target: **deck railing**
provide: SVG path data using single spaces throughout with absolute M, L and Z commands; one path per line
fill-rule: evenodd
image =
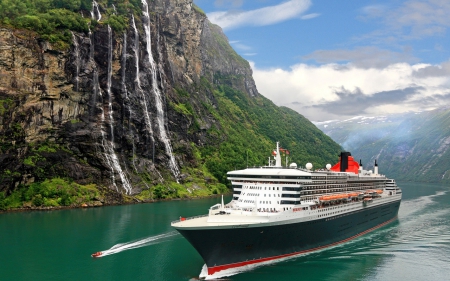
M 208 214 L 203 214 L 205 215 L 201 215 L 190 217 L 180 217 L 180 219 L 176 220 L 171 222 L 171 226 L 172 225 L 175 223 L 181 222 L 182 221 L 189 220 L 202 217 L 206 217 L 210 215 Z

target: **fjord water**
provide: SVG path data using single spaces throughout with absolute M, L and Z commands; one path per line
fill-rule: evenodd
M 170 227 L 170 222 L 182 216 L 192 216 L 206 213 L 210 206 L 221 201 L 219 197 L 196 200 L 175 201 L 133 205 L 41 212 L 28 212 L 0 214 L 0 280 L 196 280 L 204 263 L 198 254 L 185 239 Z M 398 183 L 403 189 L 403 199 L 397 221 L 353 241 L 335 247 L 255 269 L 225 278 L 229 280 L 449 280 L 450 272 L 450 187 L 442 185 L 407 183 Z M 93 252 L 106 250 L 109 255 L 95 259 L 90 256 Z

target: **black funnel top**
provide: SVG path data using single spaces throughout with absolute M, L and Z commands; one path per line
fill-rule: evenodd
M 352 155 L 351 154 L 350 152 L 341 152 L 340 159 L 340 170 L 341 172 L 345 172 L 348 168 L 348 157 Z

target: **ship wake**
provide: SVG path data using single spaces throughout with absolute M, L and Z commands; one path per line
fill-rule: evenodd
M 124 251 L 143 247 L 167 241 L 167 238 L 173 237 L 174 236 L 179 235 L 177 231 L 173 231 L 171 232 L 170 232 L 154 236 L 147 237 L 142 239 L 135 240 L 130 242 L 117 244 L 110 248 L 111 249 L 101 251 L 102 253 L 102 257 L 105 256 L 119 253 Z

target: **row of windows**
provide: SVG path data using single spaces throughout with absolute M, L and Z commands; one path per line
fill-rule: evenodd
M 253 200 L 244 200 L 240 199 L 239 201 L 238 199 L 238 202 L 249 203 L 255 203 L 255 201 Z M 259 204 L 273 204 L 273 202 L 271 201 L 259 201 Z M 277 201 L 277 205 L 279 202 L 280 201 Z
M 241 183 L 258 184 L 294 184 L 301 184 L 305 182 L 301 182 L 283 181 L 265 181 L 247 180 L 238 180 L 232 179 L 232 182 L 237 183 L 237 182 Z M 238 188 L 240 188 L 239 186 Z
M 287 176 L 269 175 L 227 175 L 231 178 L 258 178 L 277 179 L 311 179 L 311 176 Z
M 295 198 L 300 198 L 300 194 L 282 194 L 281 198 L 282 197 L 286 197 Z
M 260 194 L 256 193 L 247 193 L 247 197 L 248 196 L 257 196 Z M 269 192 L 268 197 L 272 197 L 272 194 L 270 193 Z M 277 197 L 277 194 L 273 194 L 273 197 Z M 246 194 L 246 193 L 242 193 L 242 196 L 245 196 Z M 268 196 L 266 195 L 268 194 L 264 194 L 264 197 Z M 280 194 L 278 194 L 278 197 L 280 197 Z
M 259 190 L 263 190 L 262 186 L 246 186 L 242 189 L 248 189 Z M 264 189 L 265 190 L 279 190 L 279 187 L 269 187 L 265 186 Z
M 300 203 L 300 201 L 293 201 L 281 200 L 281 202 L 279 203 L 284 204 L 290 204 L 299 205 Z
M 303 189 L 300 187 L 282 187 L 282 190 L 285 191 L 300 191 Z

